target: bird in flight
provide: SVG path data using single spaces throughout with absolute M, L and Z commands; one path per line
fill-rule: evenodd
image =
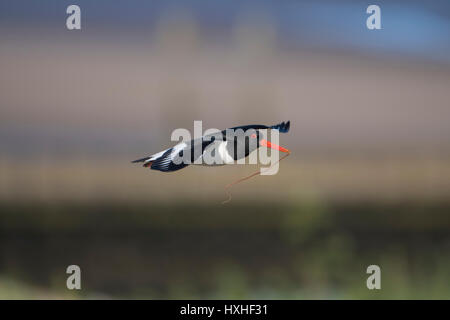
M 201 137 L 187 142 L 183 141 L 170 148 L 149 156 L 132 161 L 132 163 L 143 163 L 143 166 L 164 172 L 170 172 L 179 170 L 191 164 L 209 165 L 208 166 L 231 164 L 240 159 L 246 158 L 249 154 L 260 147 L 265 147 L 287 153 L 290 151 L 265 139 L 264 131 L 268 129 L 277 130 L 283 133 L 287 133 L 290 128 L 290 120 L 273 126 L 257 125 L 248 125 L 235 127 Z M 211 162 L 206 160 L 213 155 L 217 161 Z

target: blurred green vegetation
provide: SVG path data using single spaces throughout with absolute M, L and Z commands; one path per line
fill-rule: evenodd
M 319 196 L 298 191 L 292 202 L 281 204 L 260 204 L 252 202 L 233 202 L 227 205 L 193 202 L 167 204 L 105 203 L 1 203 L 0 209 L 0 298 L 177 298 L 239 299 L 260 298 L 267 299 L 352 298 L 373 299 L 450 298 L 450 221 L 448 217 L 450 205 L 446 203 L 407 202 L 403 203 L 334 203 L 323 201 Z M 82 272 L 82 291 L 74 292 L 65 289 L 66 267 L 71 264 L 80 265 Z M 372 264 L 380 265 L 382 273 L 382 290 L 371 290 L 366 289 L 366 267 Z

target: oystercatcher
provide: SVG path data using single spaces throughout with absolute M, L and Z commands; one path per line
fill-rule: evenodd
M 206 135 L 200 138 L 192 140 L 188 142 L 181 142 L 173 147 L 152 155 L 132 161 L 132 163 L 143 163 L 143 167 L 150 167 L 151 169 L 166 172 L 176 171 L 186 167 L 190 164 L 211 165 L 222 165 L 234 163 L 235 161 L 246 157 L 253 151 L 262 146 L 274 149 L 283 152 L 289 153 L 289 150 L 270 142 L 264 138 L 264 133 L 260 130 L 267 129 L 273 129 L 286 134 L 290 128 L 290 120 L 273 126 L 257 125 L 249 125 L 230 128 L 214 134 Z M 206 155 L 215 155 L 218 160 L 213 163 L 206 161 Z

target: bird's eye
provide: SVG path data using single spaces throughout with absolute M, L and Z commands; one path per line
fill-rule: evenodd
M 256 138 L 257 136 L 257 135 L 253 133 L 253 135 L 252 133 L 250 137 L 252 138 Z

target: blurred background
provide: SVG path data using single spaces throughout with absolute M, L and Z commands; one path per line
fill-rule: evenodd
M 351 299 L 387 299 L 450 298 L 450 4 L 446 1 L 267 1 L 12 1 L 0 0 L 0 298 L 140 298 L 161 299 L 185 298 Z M 254 172 L 257 166 L 191 167 L 169 174 L 142 168 L 129 161 L 171 147 L 170 134 L 175 128 L 193 129 L 193 120 L 202 120 L 204 129 L 259 123 L 269 125 L 291 120 L 291 132 L 280 136 L 281 144 L 292 151 L 276 175 L 256 177 L 232 188 L 233 200 L 224 206 L 226 184 Z M 81 266 L 82 291 L 66 289 L 66 267 L 72 264 Z M 382 267 L 381 290 L 366 289 L 366 268 L 373 263 Z M 73 3 L 81 7 L 81 30 L 66 30 L 66 8 Z M 366 29 L 366 8 L 371 4 L 380 5 L 382 30 Z

